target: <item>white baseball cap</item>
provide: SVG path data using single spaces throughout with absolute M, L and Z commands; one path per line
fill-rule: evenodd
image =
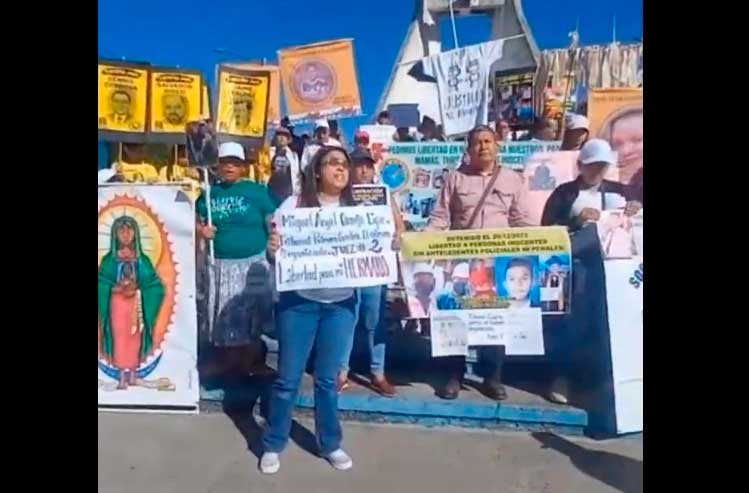
M 579 154 L 578 161 L 584 165 L 600 162 L 604 162 L 612 165 L 617 163 L 618 159 L 618 154 L 611 149 L 611 147 L 607 141 L 602 139 L 591 139 L 586 142 L 581 149 Z
M 329 125 L 327 120 L 325 119 L 318 119 L 320 120 L 316 120 L 314 126 L 315 130 L 319 129 L 320 128 L 324 128 L 329 129 Z
M 416 263 L 413 270 L 413 275 L 422 274 L 430 274 L 434 275 L 434 273 L 433 269 L 428 263 L 420 262 L 421 263 Z
M 219 159 L 226 158 L 235 158 L 241 161 L 245 161 L 245 153 L 244 149 L 241 144 L 234 142 L 225 142 L 219 145 Z
M 584 129 L 589 131 L 589 122 L 588 118 L 582 115 L 577 114 L 573 113 L 568 113 L 566 116 L 566 120 L 565 125 L 567 130 Z
M 98 184 L 105 183 L 115 175 L 116 173 L 115 171 L 109 168 L 105 168 L 98 171 Z
M 454 269 L 452 274 L 453 278 L 462 278 L 467 279 L 470 277 L 469 270 L 469 264 L 465 262 L 456 265 Z

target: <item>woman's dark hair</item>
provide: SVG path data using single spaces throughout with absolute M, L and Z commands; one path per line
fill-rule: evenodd
M 349 170 L 349 181 L 346 187 L 341 194 L 341 205 L 354 205 L 352 194 L 352 187 L 351 160 L 347 151 L 341 147 L 333 146 L 322 146 L 316 153 L 304 171 L 302 181 L 299 207 L 321 207 L 318 197 L 319 187 L 319 178 L 324 159 L 331 151 L 339 151 L 343 153 L 348 164 Z

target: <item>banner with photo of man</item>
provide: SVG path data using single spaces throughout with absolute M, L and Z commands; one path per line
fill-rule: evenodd
M 257 63 L 226 63 L 225 66 L 244 70 L 251 70 L 268 71 L 270 75 L 270 85 L 268 115 L 268 122 L 273 125 L 280 126 L 281 114 L 280 74 L 280 68 L 276 65 L 272 65 Z
M 570 311 L 571 274 L 571 256 L 569 235 L 565 227 L 535 227 L 419 233 L 404 233 L 401 243 L 401 267 L 410 318 L 429 318 L 441 324 L 445 323 L 454 328 L 442 333 L 447 338 L 451 330 L 456 337 L 464 332 L 469 345 L 504 344 L 513 331 L 528 330 L 534 334 L 517 340 L 521 348 L 515 354 L 536 354 L 539 347 L 542 314 L 562 314 Z M 442 345 L 439 339 L 433 342 L 433 355 L 464 354 L 454 339 L 450 344 Z
M 361 101 L 353 49 L 353 40 L 343 39 L 279 50 L 278 54 L 286 104 L 289 119 L 293 121 L 310 120 L 321 118 L 339 118 L 345 116 L 356 116 L 361 114 Z
M 98 126 L 100 137 L 114 137 L 134 142 L 142 142 L 146 131 L 148 110 L 148 90 L 149 70 L 147 65 L 143 65 L 100 61 L 98 65 Z
M 608 88 L 606 89 L 591 89 L 588 96 L 588 117 L 590 121 L 590 133 L 591 137 L 603 138 L 609 142 L 613 150 L 618 153 L 618 161 L 617 168 L 620 183 L 637 185 L 642 183 L 643 167 L 643 88 Z
M 202 75 L 198 72 L 175 69 L 152 68 L 150 72 L 150 119 L 149 130 L 153 137 L 157 139 L 161 136 L 171 135 L 176 138 L 175 143 L 184 141 L 185 125 L 191 121 L 198 120 L 201 116 L 202 111 L 203 85 Z
M 398 196 L 399 204 L 404 220 L 415 230 L 422 230 L 426 224 L 449 173 L 460 164 L 465 152 L 465 145 L 461 143 L 422 142 L 407 144 L 391 144 L 389 152 L 383 162 L 380 175 L 381 182 L 389 186 Z M 550 142 L 504 142 L 499 144 L 498 157 L 502 165 L 517 171 L 522 171 L 527 160 L 536 153 L 549 153 L 560 149 L 560 141 Z
M 218 94 L 216 124 L 217 134 L 224 140 L 243 140 L 258 141 L 264 138 L 267 126 L 270 88 L 270 75 L 269 71 L 251 70 L 245 70 L 220 66 L 218 72 Z

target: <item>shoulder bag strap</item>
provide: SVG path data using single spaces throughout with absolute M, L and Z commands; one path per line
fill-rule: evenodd
M 485 188 L 469 220 L 464 229 L 472 229 L 474 223 L 482 209 L 484 204 L 498 177 L 501 171 L 501 166 L 497 164 L 489 182 Z

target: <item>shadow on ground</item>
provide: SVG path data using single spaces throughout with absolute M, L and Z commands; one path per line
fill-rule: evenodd
M 643 462 L 621 455 L 609 452 L 594 450 L 590 450 L 557 435 L 549 433 L 535 432 L 531 436 L 542 444 L 542 448 L 550 448 L 568 457 L 574 466 L 584 473 L 624 493 L 639 493 L 643 491 Z

